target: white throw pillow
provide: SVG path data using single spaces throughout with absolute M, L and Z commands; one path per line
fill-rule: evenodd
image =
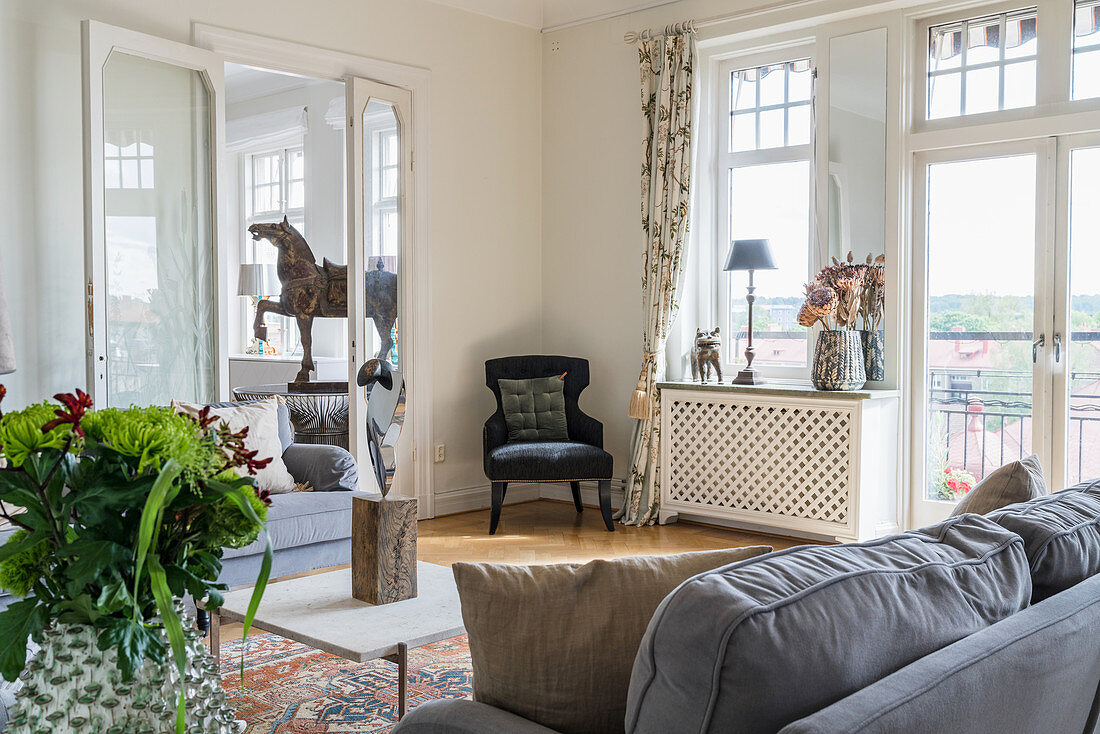
M 271 462 L 255 475 L 257 487 L 273 494 L 287 493 L 295 491 L 295 482 L 282 459 L 282 448 L 278 432 L 278 399 L 274 397 L 232 407 L 211 408 L 210 414 L 227 423 L 231 431 L 236 432 L 245 427 L 249 429 L 245 441 L 245 449 L 258 451 L 256 459 L 272 458 Z M 173 400 L 171 404 L 172 409 L 196 417 L 205 406 Z

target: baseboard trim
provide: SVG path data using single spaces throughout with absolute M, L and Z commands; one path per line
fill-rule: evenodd
M 435 517 L 491 508 L 491 484 L 485 484 L 435 494 Z M 567 483 L 509 483 L 505 505 L 544 499 L 572 502 L 571 486 Z M 597 482 L 593 481 L 581 482 L 582 503 L 586 506 L 599 507 Z M 611 496 L 612 508 L 617 509 L 623 505 L 625 493 L 625 479 L 611 479 Z

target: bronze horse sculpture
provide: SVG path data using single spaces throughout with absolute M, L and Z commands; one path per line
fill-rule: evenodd
M 305 239 L 285 218 L 281 222 L 252 224 L 247 230 L 255 240 L 266 239 L 279 250 L 276 269 L 282 288 L 278 300 L 264 299 L 259 301 L 253 326 L 255 338 L 266 340 L 268 330 L 263 319 L 268 312 L 295 318 L 299 329 L 304 357 L 294 382 L 309 382 L 309 372 L 316 369 L 312 355 L 312 326 L 314 318 L 346 318 L 348 314 L 347 283 L 347 266 L 335 264 L 325 258 L 320 266 Z M 375 269 L 366 273 L 365 297 L 366 317 L 372 319 L 382 342 L 376 358 L 386 360 L 393 346 L 392 331 L 397 318 L 397 274 L 383 270 L 383 261 L 379 256 Z

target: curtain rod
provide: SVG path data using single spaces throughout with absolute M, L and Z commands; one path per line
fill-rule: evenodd
M 647 40 L 660 35 L 674 35 L 680 33 L 692 33 L 704 28 L 724 23 L 738 19 L 742 19 L 805 5 L 812 5 L 822 0 L 788 0 L 758 7 L 748 10 L 711 17 L 698 21 L 690 20 L 665 26 L 663 30 L 644 29 L 639 32 L 629 31 L 624 36 L 624 42 L 632 44 L 640 40 Z

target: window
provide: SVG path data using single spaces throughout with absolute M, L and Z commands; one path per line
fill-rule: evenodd
M 927 119 L 935 119 L 1032 106 L 1036 103 L 1037 39 L 1037 12 L 1034 8 L 932 26 L 929 31 Z
M 246 231 L 251 224 L 281 220 L 284 216 L 305 237 L 305 161 L 303 148 L 298 146 L 274 151 L 258 152 L 244 155 L 244 185 L 245 221 L 242 229 L 242 264 L 260 263 L 273 265 L 277 260 L 277 250 L 266 241 L 254 241 Z M 269 339 L 261 346 L 253 336 L 252 324 L 255 314 L 255 299 L 252 299 L 245 313 L 243 350 L 248 354 L 290 355 L 299 349 L 297 327 L 292 319 L 269 314 L 266 318 Z
M 1073 72 L 1072 93 L 1073 99 L 1082 99 L 1100 97 L 1100 0 L 1080 0 L 1075 4 L 1073 46 Z
M 154 147 L 150 144 L 137 139 L 124 145 L 105 142 L 104 163 L 104 184 L 106 189 L 154 189 Z
M 805 372 L 808 356 L 809 332 L 795 323 L 804 285 L 810 273 L 812 91 L 814 71 L 810 58 L 797 58 L 753 66 L 729 62 L 723 67 L 723 80 L 728 79 L 728 106 L 723 104 L 721 114 L 728 125 L 720 125 L 720 168 L 718 197 L 720 226 L 715 262 L 722 266 L 732 240 L 768 238 L 778 270 L 755 273 L 754 333 L 755 365 L 780 375 L 791 368 Z M 730 372 L 743 360 L 747 336 L 746 273 L 729 273 L 718 270 L 719 324 L 726 336 L 725 357 Z M 799 371 L 785 376 L 801 376 Z

